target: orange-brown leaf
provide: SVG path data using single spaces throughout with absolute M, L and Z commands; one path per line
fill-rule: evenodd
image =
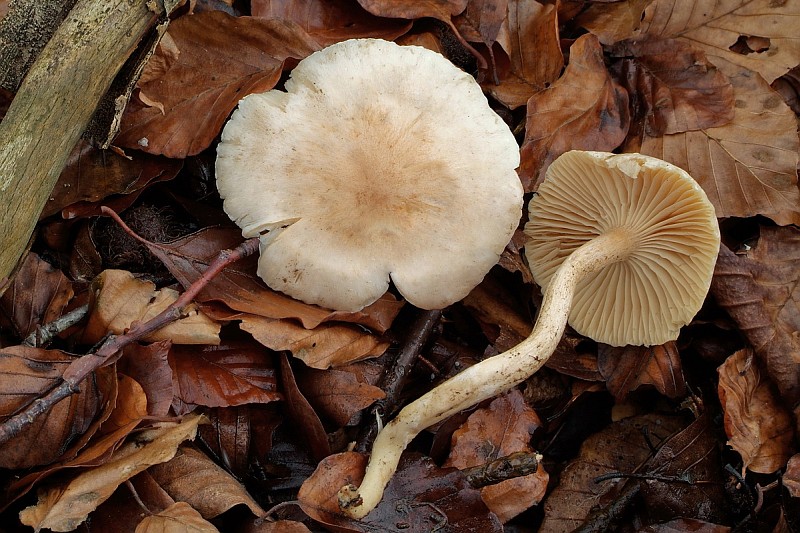
M 610 45 L 628 37 L 639 27 L 644 9 L 654 0 L 622 0 L 608 3 L 604 2 L 591 3 L 587 9 L 580 14 L 576 20 L 577 24 L 585 28 L 591 33 L 598 37 L 599 41 L 605 45 Z
M 139 90 L 152 102 L 158 102 L 160 106 L 150 106 L 132 99 L 123 115 L 120 132 L 114 141 L 115 145 L 143 150 L 149 153 L 181 158 L 198 153 L 207 148 L 219 133 L 225 121 L 240 99 L 248 94 L 272 89 L 280 77 L 284 61 L 288 58 L 302 59 L 317 49 L 319 45 L 295 24 L 288 21 L 269 21 L 247 17 L 232 17 L 220 11 L 208 11 L 178 18 L 168 29 L 179 53 L 164 75 L 140 85 Z
M 359 381 L 357 375 L 344 369 L 338 370 L 331 369 L 324 371 L 311 368 L 299 373 L 297 378 L 299 387 L 304 391 L 304 395 L 319 413 L 339 427 L 347 425 L 355 414 L 369 406 L 376 401 L 385 397 L 385 393 L 380 388 Z
M 461 469 L 480 465 L 517 452 L 532 451 L 529 442 L 532 434 L 541 424 L 538 417 L 532 409 L 526 405 L 521 393 L 516 389 L 490 402 L 490 406 L 473 412 L 467 420 L 452 436 L 452 449 L 444 466 L 454 466 Z M 541 500 L 546 490 L 549 477 L 541 465 L 536 473 L 521 477 L 507 480 L 481 489 L 481 497 L 488 507 L 504 523 Z
M 185 502 L 177 502 L 160 513 L 148 516 L 141 521 L 136 528 L 135 533 L 212 533 L 220 531 L 214 525 L 204 519 L 195 509 Z
M 669 342 L 663 345 L 647 347 L 637 346 L 614 347 L 602 344 L 598 347 L 598 366 L 609 390 L 618 400 L 622 400 L 632 391 L 643 385 L 652 385 L 661 393 L 671 398 L 680 398 L 686 394 L 686 386 L 679 353 L 675 342 Z
M 609 151 L 618 146 L 624 139 L 629 127 L 628 95 L 624 88 L 612 80 L 605 66 L 602 49 L 596 37 L 589 34 L 581 37 L 570 47 L 570 61 L 562 76 L 550 87 L 536 94 L 528 101 L 525 138 L 521 151 L 520 176 L 527 191 L 534 190 L 550 163 L 561 154 L 572 149 Z
M 742 350 L 730 356 L 718 369 L 719 379 L 718 391 L 724 412 L 724 423 L 729 445 L 741 455 L 745 468 L 758 473 L 771 473 L 785 466 L 793 451 L 792 445 L 794 437 L 792 425 L 792 416 L 782 404 L 773 384 L 761 375 L 758 363 L 752 357 L 752 352 L 748 350 Z

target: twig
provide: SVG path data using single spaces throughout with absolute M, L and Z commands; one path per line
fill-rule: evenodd
M 428 340 L 442 314 L 442 310 L 430 310 L 420 314 L 411 326 L 409 334 L 402 349 L 382 378 L 380 388 L 384 390 L 386 397 L 374 404 L 370 411 L 367 422 L 357 440 L 356 450 L 365 453 L 370 449 L 379 430 L 378 421 L 380 416 L 387 417 L 391 416 L 396 409 L 399 402 L 400 393 L 404 386 L 422 348 Z
M 169 324 L 186 316 L 186 310 L 196 296 L 219 272 L 232 263 L 257 251 L 259 245 L 257 237 L 245 241 L 234 249 L 221 251 L 200 278 L 194 282 L 166 309 L 148 321 L 134 323 L 126 333 L 116 336 L 110 336 L 95 353 L 82 356 L 71 363 L 62 376 L 63 381 L 52 389 L 44 396 L 35 400 L 20 412 L 0 423 L 0 444 L 4 444 L 34 422 L 38 416 L 46 412 L 61 400 L 79 391 L 79 384 L 93 372 L 104 364 L 115 354 L 132 343 L 143 338 Z M 118 216 L 105 206 L 102 211 L 118 221 Z
M 83 305 L 38 328 L 24 339 L 22 343 L 27 346 L 38 347 L 47 344 L 57 335 L 73 326 L 82 320 L 88 312 L 89 306 Z
M 476 489 L 501 482 L 506 480 L 529 475 L 537 471 L 542 456 L 534 452 L 518 452 L 474 467 L 462 469 L 462 472 L 471 486 Z

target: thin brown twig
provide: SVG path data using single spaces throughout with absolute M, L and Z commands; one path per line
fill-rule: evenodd
M 128 345 L 143 338 L 169 324 L 186 316 L 187 308 L 199 292 L 223 269 L 242 258 L 257 252 L 259 243 L 257 238 L 250 238 L 232 250 L 223 250 L 208 267 L 201 277 L 195 281 L 166 309 L 148 321 L 134 323 L 126 333 L 116 336 L 110 336 L 95 353 L 85 355 L 73 361 L 64 372 L 61 382 L 41 397 L 29 404 L 21 411 L 0 423 L 0 444 L 4 444 L 34 422 L 38 416 L 46 412 L 61 400 L 79 391 L 80 383 L 118 352 Z M 103 213 L 109 215 L 127 231 L 139 239 L 115 213 L 107 207 L 102 207 Z

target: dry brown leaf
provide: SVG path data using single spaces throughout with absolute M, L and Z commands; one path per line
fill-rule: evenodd
M 363 310 L 353 313 L 333 311 L 304 303 L 269 289 L 256 275 L 257 256 L 252 256 L 230 266 L 213 278 L 197 297 L 196 301 L 222 301 L 232 309 L 269 318 L 294 318 L 299 320 L 305 328 L 312 329 L 324 322 L 333 320 L 360 324 L 380 333 L 385 332 L 390 326 L 403 304 L 388 293 Z M 234 248 L 242 242 L 241 231 L 234 227 L 212 228 L 204 229 L 168 244 L 149 244 L 148 249 L 164 263 L 171 273 L 186 288 L 201 276 L 220 251 Z
M 61 457 L 72 442 L 83 434 L 88 439 L 94 431 L 87 433 L 93 421 L 106 403 L 113 402 L 116 396 L 116 390 L 106 391 L 102 384 L 102 380 L 109 379 L 115 383 L 112 370 L 109 375 L 104 371 L 103 375 L 94 375 L 80 384 L 80 393 L 71 395 L 57 403 L 11 440 L 0 448 L 0 468 L 20 469 L 50 463 Z M 0 380 L 0 417 L 7 417 L 15 414 L 60 383 L 62 374 L 75 358 L 63 352 L 55 350 L 46 350 L 24 346 L 10 346 L 0 350 L 0 374 L 5 378 Z
M 800 196 L 796 175 L 800 146 L 795 115 L 778 94 L 758 75 L 741 68 L 717 62 L 718 68 L 729 77 L 734 90 L 734 121 L 724 126 L 654 138 L 645 136 L 638 151 L 634 145 L 632 150 L 655 156 L 679 166 L 690 173 L 705 191 L 720 218 L 763 215 L 782 225 L 800 224 Z
M 394 0 L 358 0 L 359 4 L 367 11 L 379 17 L 397 18 L 414 20 L 425 17 L 435 18 L 449 24 L 452 17 L 461 13 L 466 7 L 468 0 L 419 0 L 412 2 L 398 2 Z
M 168 288 L 156 290 L 153 283 L 136 279 L 130 272 L 119 270 L 104 270 L 93 283 L 92 288 L 93 303 L 91 313 L 82 336 L 82 342 L 92 344 L 102 339 L 107 333 L 120 334 L 126 331 L 135 322 L 144 322 L 154 317 L 175 301 L 179 295 L 175 290 Z M 219 344 L 220 325 L 199 312 L 194 305 L 190 305 L 186 312 L 187 316 L 162 328 L 147 336 L 144 340 L 153 341 L 169 340 L 175 344 Z
M 168 28 L 179 53 L 163 76 L 139 85 L 140 90 L 151 102 L 159 102 L 165 112 L 156 107 L 149 107 L 136 100 L 130 102 L 122 118 L 120 133 L 114 141 L 115 145 L 178 158 L 194 155 L 207 148 L 219 133 L 225 121 L 240 99 L 248 94 L 272 89 L 280 77 L 284 61 L 288 58 L 303 59 L 320 46 L 295 24 L 288 21 L 269 21 L 248 17 L 233 17 L 220 11 L 207 11 L 177 18 Z M 155 53 L 153 61 L 159 61 L 164 53 L 163 49 Z
M 198 415 L 187 416 L 180 424 L 170 423 L 138 434 L 136 439 L 118 449 L 107 463 L 82 473 L 63 486 L 53 486 L 39 491 L 39 501 L 36 505 L 25 508 L 20 514 L 21 522 L 38 530 L 46 528 L 59 532 L 71 531 L 86 520 L 89 514 L 111 495 L 120 484 L 153 465 L 167 461 L 175 455 L 178 445 L 185 440 L 194 438 L 198 425 L 202 421 L 202 417 Z
M 85 203 L 93 203 L 113 195 L 134 195 L 156 180 L 162 181 L 173 178 L 182 167 L 182 162 L 161 157 L 144 156 L 131 159 L 122 156 L 111 150 L 101 150 L 94 148 L 86 141 L 80 141 L 73 150 L 42 212 L 42 217 L 53 215 L 74 204 Z M 79 212 L 78 208 L 63 212 L 64 218 L 75 218 Z
M 562 473 L 560 484 L 549 494 L 544 503 L 545 518 L 539 533 L 553 533 L 573 530 L 581 524 L 597 501 L 623 483 L 616 479 L 607 480 L 597 483 L 593 480 L 599 476 L 614 472 L 632 472 L 653 453 L 644 434 L 646 430 L 651 443 L 657 445 L 683 426 L 683 421 L 678 417 L 648 414 L 625 419 L 611 424 L 601 431 L 589 437 L 583 442 L 578 456 L 570 462 Z
M 27 337 L 39 327 L 51 322 L 59 317 L 74 294 L 73 286 L 62 271 L 58 270 L 31 251 L 24 259 L 11 284 L 0 297 L 0 310 L 8 319 L 17 335 L 21 338 Z
M 722 245 L 711 284 L 711 292 L 717 301 L 732 317 L 756 352 L 770 378 L 776 385 L 787 405 L 796 405 L 800 399 L 800 336 L 796 335 L 800 327 L 800 314 L 797 310 L 800 299 L 800 256 L 800 231 L 796 228 L 774 228 L 762 227 L 760 239 L 755 249 L 746 256 L 740 257 Z
M 186 404 L 213 407 L 223 407 L 256 403 L 268 403 L 283 398 L 278 391 L 273 357 L 257 344 L 231 341 L 217 346 L 190 347 L 184 346 L 173 346 L 169 354 L 169 362 L 173 372 L 173 381 L 176 385 L 175 396 Z
M 564 65 L 564 61 L 560 46 L 558 29 L 557 10 L 555 4 L 542 4 L 535 0 L 509 0 L 507 16 L 501 27 L 496 39 L 504 52 L 495 54 L 497 81 L 491 75 L 481 86 L 496 99 L 511 109 L 515 109 L 524 105 L 531 96 L 556 80 Z
M 609 151 L 615 148 L 624 140 L 629 126 L 628 95 L 624 88 L 612 80 L 606 68 L 601 47 L 596 37 L 587 34 L 575 41 L 570 49 L 570 61 L 562 76 L 550 87 L 536 94 L 528 101 L 525 138 L 521 150 L 521 162 L 519 173 L 526 191 L 534 190 L 536 184 L 544 177 L 544 171 L 555 158 L 567 151 L 575 149 Z
M 112 496 L 100 505 L 91 515 L 91 531 L 100 532 L 133 532 L 138 524 L 146 517 L 162 511 L 175 503 L 157 484 L 146 471 L 133 477 L 130 481 L 130 487 L 126 484 L 119 487 Z
M 298 386 L 288 358 L 283 352 L 280 356 L 282 389 L 286 397 L 287 410 L 299 435 L 305 440 L 306 446 L 312 456 L 319 461 L 331 454 L 331 447 L 324 427 L 319 417 Z
M 468 41 L 484 43 L 490 49 L 496 40 L 502 24 L 506 18 L 509 0 L 470 0 L 462 13 L 454 17 L 454 22 L 459 31 Z
M 658 524 L 651 525 L 637 530 L 637 533 L 729 533 L 731 529 L 730 527 L 694 519 L 679 518 L 671 521 Z
M 137 533 L 214 533 L 219 531 L 214 525 L 207 521 L 193 508 L 189 505 L 183 502 L 177 502 L 160 513 L 146 517 L 140 522 L 135 531 Z
M 242 533 L 311 533 L 311 530 L 302 523 L 290 520 L 278 520 L 274 522 L 262 521 L 257 521 L 257 523 L 252 523 L 242 530 Z
M 275 351 L 289 351 L 296 357 L 312 368 L 324 369 L 343 366 L 366 358 L 381 356 L 391 344 L 373 334 L 353 326 L 341 324 L 321 324 L 312 329 L 307 329 L 295 322 L 287 319 L 281 320 L 261 317 L 254 315 L 243 315 L 241 319 L 240 328 L 248 332 L 263 345 Z
M 598 367 L 606 383 L 608 389 L 620 402 L 632 391 L 643 385 L 652 385 L 662 394 L 673 399 L 683 397 L 686 393 L 686 384 L 683 374 L 680 356 L 675 342 L 669 342 L 663 345 L 646 347 L 638 346 L 613 347 L 601 343 L 598 348 Z
M 311 368 L 298 373 L 297 377 L 298 385 L 310 403 L 318 413 L 339 427 L 343 427 L 349 423 L 355 414 L 368 407 L 376 401 L 385 397 L 385 393 L 379 388 L 360 381 L 357 375 L 344 369 L 338 370 L 318 370 Z
M 605 3 L 591 3 L 588 8 L 579 15 L 575 22 L 596 36 L 603 45 L 611 45 L 630 36 L 640 25 L 644 9 L 654 0 L 622 0 L 617 2 Z
M 191 446 L 182 446 L 171 460 L 152 467 L 149 472 L 158 483 L 174 500 L 188 503 L 206 519 L 212 519 L 237 505 L 246 505 L 258 518 L 266 513 L 246 490 L 243 485 L 215 463 L 203 453 Z
M 797 30 L 797 21 L 800 14 L 800 4 L 794 1 L 771 0 L 656 0 L 646 10 L 638 34 L 681 39 L 703 50 L 716 64 L 716 57 L 735 63 L 759 73 L 770 83 L 800 62 L 800 34 Z M 741 37 L 759 37 L 766 39 L 767 49 L 749 54 L 739 54 L 731 49 Z
M 173 389 L 172 372 L 168 362 L 167 355 L 171 347 L 171 341 L 160 341 L 147 345 L 133 344 L 124 348 L 122 357 L 117 364 L 118 371 L 133 378 L 139 383 L 146 395 L 147 403 L 147 414 L 158 417 L 167 415 L 173 398 Z
M 785 466 L 793 451 L 793 443 L 794 437 L 792 416 L 782 404 L 773 384 L 768 379 L 762 378 L 758 363 L 752 359 L 753 355 L 751 350 L 741 350 L 728 358 L 718 369 L 719 378 L 718 391 L 724 412 L 724 423 L 729 445 L 742 456 L 743 466 L 751 471 L 759 473 L 772 473 Z
M 251 5 L 252 16 L 265 19 L 289 20 L 297 24 L 322 45 L 326 46 L 343 40 L 357 38 L 378 38 L 393 40 L 407 32 L 411 27 L 411 21 L 375 17 L 359 6 L 348 0 L 252 0 Z
M 646 39 L 637 41 L 623 41 L 613 47 L 612 55 L 622 58 L 615 66 L 621 81 L 628 91 L 637 115 L 641 115 L 647 135 L 654 137 L 663 135 L 722 126 L 729 123 L 734 117 L 734 92 L 728 78 L 709 61 L 703 52 L 682 41 L 670 39 Z
M 531 434 L 542 424 L 534 411 L 526 405 L 521 392 L 516 389 L 493 400 L 488 407 L 479 409 L 472 413 L 464 424 L 452 434 L 452 450 L 444 466 L 452 466 L 462 469 L 483 464 L 517 452 L 527 451 L 531 452 L 530 442 Z M 491 511 L 504 523 L 530 507 L 540 502 L 545 493 L 549 477 L 540 463 L 537 473 L 507 480 L 481 489 L 481 497 Z
M 787 464 L 785 473 L 783 474 L 782 481 L 783 486 L 787 488 L 791 497 L 796 498 L 800 498 L 800 454 L 794 454 L 789 460 Z
M 120 441 L 128 434 L 148 415 L 147 406 L 147 398 L 144 390 L 138 382 L 126 375 L 118 374 L 118 391 L 116 404 L 107 419 L 100 428 L 100 435 L 105 436 L 113 432 Z

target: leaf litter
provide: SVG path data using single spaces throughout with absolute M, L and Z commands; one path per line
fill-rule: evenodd
M 637 151 L 657 156 L 690 171 L 714 204 L 722 224 L 723 243 L 709 298 L 698 318 L 675 343 L 641 349 L 601 346 L 568 330 L 548 368 L 510 393 L 435 426 L 413 443 L 377 510 L 358 523 L 338 515 L 337 488 L 362 477 L 366 456 L 346 449 L 369 449 L 367 429 L 391 419 L 393 412 L 374 411 L 394 384 L 380 378 L 400 351 L 416 312 L 391 292 L 363 311 L 345 314 L 301 303 L 262 285 L 252 257 L 234 263 L 204 285 L 184 318 L 128 346 L 3 446 L 3 519 L 62 532 L 88 519 L 126 531 L 156 531 L 178 523 L 183 530 L 313 531 L 500 531 L 524 524 L 540 532 L 633 526 L 642 531 L 726 531 L 734 525 L 781 527 L 797 519 L 800 356 L 797 284 L 798 164 L 797 105 L 800 40 L 792 31 L 800 11 L 795 1 L 734 0 L 712 3 L 675 0 L 552 3 L 529 0 L 366 1 L 252 0 L 234 10 L 221 3 L 193 2 L 172 21 L 125 111 L 113 150 L 100 150 L 84 142 L 75 149 L 42 214 L 41 232 L 0 301 L 3 420 L 25 411 L 79 365 L 92 363 L 94 344 L 139 327 L 200 280 L 220 250 L 237 248 L 243 238 L 226 220 L 213 185 L 213 151 L 223 124 L 242 96 L 279 87 L 297 62 L 321 47 L 350 38 L 376 37 L 430 47 L 476 77 L 493 107 L 516 134 L 521 146 L 520 178 L 527 192 L 535 191 L 548 165 L 567 149 Z M 491 274 L 462 302 L 447 309 L 416 353 L 398 397 L 401 403 L 413 399 L 459 369 L 514 345 L 529 333 L 540 299 L 515 238 Z M 171 242 L 144 241 L 142 251 L 121 268 L 96 239 L 102 206 L 147 213 Z M 476 490 L 459 469 L 479 467 L 516 452 L 541 453 L 540 470 Z M 88 302 L 89 315 L 38 347 L 24 346 L 21 340 Z M 203 412 L 213 423 L 200 428 L 202 446 L 181 445 L 197 428 Z

